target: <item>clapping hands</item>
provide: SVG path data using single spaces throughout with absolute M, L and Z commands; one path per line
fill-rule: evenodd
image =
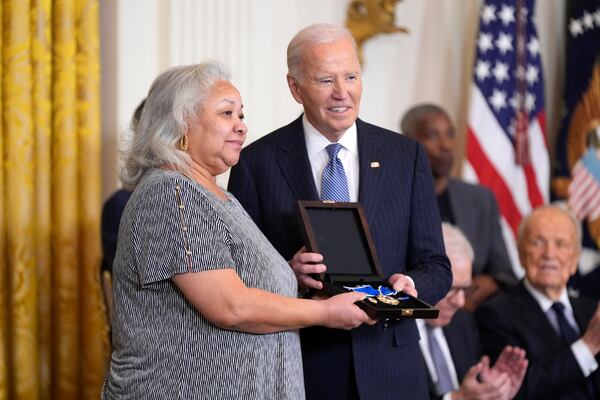
M 462 382 L 458 391 L 453 394 L 453 398 L 466 399 L 489 400 L 506 400 L 513 399 L 518 392 L 523 381 L 528 366 L 528 362 L 525 356 L 525 350 L 517 347 L 506 346 L 492 368 L 488 357 L 484 356 L 478 363 L 471 367 Z

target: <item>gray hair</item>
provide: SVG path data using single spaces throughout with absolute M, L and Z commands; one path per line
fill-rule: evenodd
M 449 255 L 452 254 L 457 257 L 463 258 L 466 257 L 472 265 L 474 258 L 474 251 L 469 241 L 459 228 L 443 221 L 442 226 L 442 230 L 446 253 Z
M 353 36 L 348 30 L 333 24 L 321 23 L 317 23 L 306 27 L 297 33 L 290 42 L 287 49 L 287 62 L 289 75 L 298 81 L 302 81 L 302 56 L 306 49 L 315 45 L 333 42 L 340 39 L 347 38 L 351 39 L 356 53 L 356 43 Z
M 152 84 L 137 123 L 132 124 L 131 137 L 125 141 L 122 153 L 123 165 L 120 176 L 124 187 L 131 190 L 137 185 L 145 172 L 150 169 L 162 166 L 168 166 L 183 171 L 188 171 L 190 159 L 186 152 L 179 149 L 178 143 L 188 129 L 188 122 L 196 117 L 201 106 L 207 98 L 213 86 L 217 81 L 230 79 L 230 75 L 221 63 L 214 61 L 209 61 L 199 64 L 174 67 L 160 74 Z
M 561 213 L 569 218 L 573 225 L 575 231 L 576 237 L 576 244 L 578 249 L 581 250 L 582 242 L 582 231 L 580 223 L 577 219 L 565 206 L 558 203 L 552 203 L 554 204 L 543 205 L 536 208 L 529 214 L 522 219 L 519 225 L 517 236 L 517 242 L 519 246 L 523 243 L 525 232 L 530 221 L 533 215 L 540 211 L 547 210 L 555 210 Z
M 431 114 L 440 114 L 446 116 L 450 120 L 448 113 L 441 107 L 432 103 L 425 103 L 414 106 L 407 111 L 402 118 L 400 124 L 401 133 L 415 139 L 417 134 L 418 126 L 424 117 Z

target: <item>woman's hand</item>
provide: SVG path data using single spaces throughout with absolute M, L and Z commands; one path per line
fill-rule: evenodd
M 364 323 L 372 325 L 378 321 L 372 319 L 361 309 L 354 303 L 364 299 L 366 295 L 356 292 L 350 292 L 332 296 L 326 300 L 318 301 L 325 307 L 326 313 L 326 319 L 322 325 L 330 328 L 343 329 L 349 330 L 357 327 Z

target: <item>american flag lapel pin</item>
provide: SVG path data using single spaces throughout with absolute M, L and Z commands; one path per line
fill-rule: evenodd
M 370 168 L 378 168 L 380 167 L 380 163 L 377 161 L 373 161 L 371 162 L 370 163 Z

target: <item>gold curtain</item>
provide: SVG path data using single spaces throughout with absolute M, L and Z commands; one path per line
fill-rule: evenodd
M 2 0 L 0 4 L 1 96 L 0 152 L 2 156 L 0 172 L 0 367 L 0 399 L 79 399 L 98 398 L 104 375 L 107 341 L 105 317 L 99 283 L 100 141 L 99 106 L 99 51 L 98 0 Z

